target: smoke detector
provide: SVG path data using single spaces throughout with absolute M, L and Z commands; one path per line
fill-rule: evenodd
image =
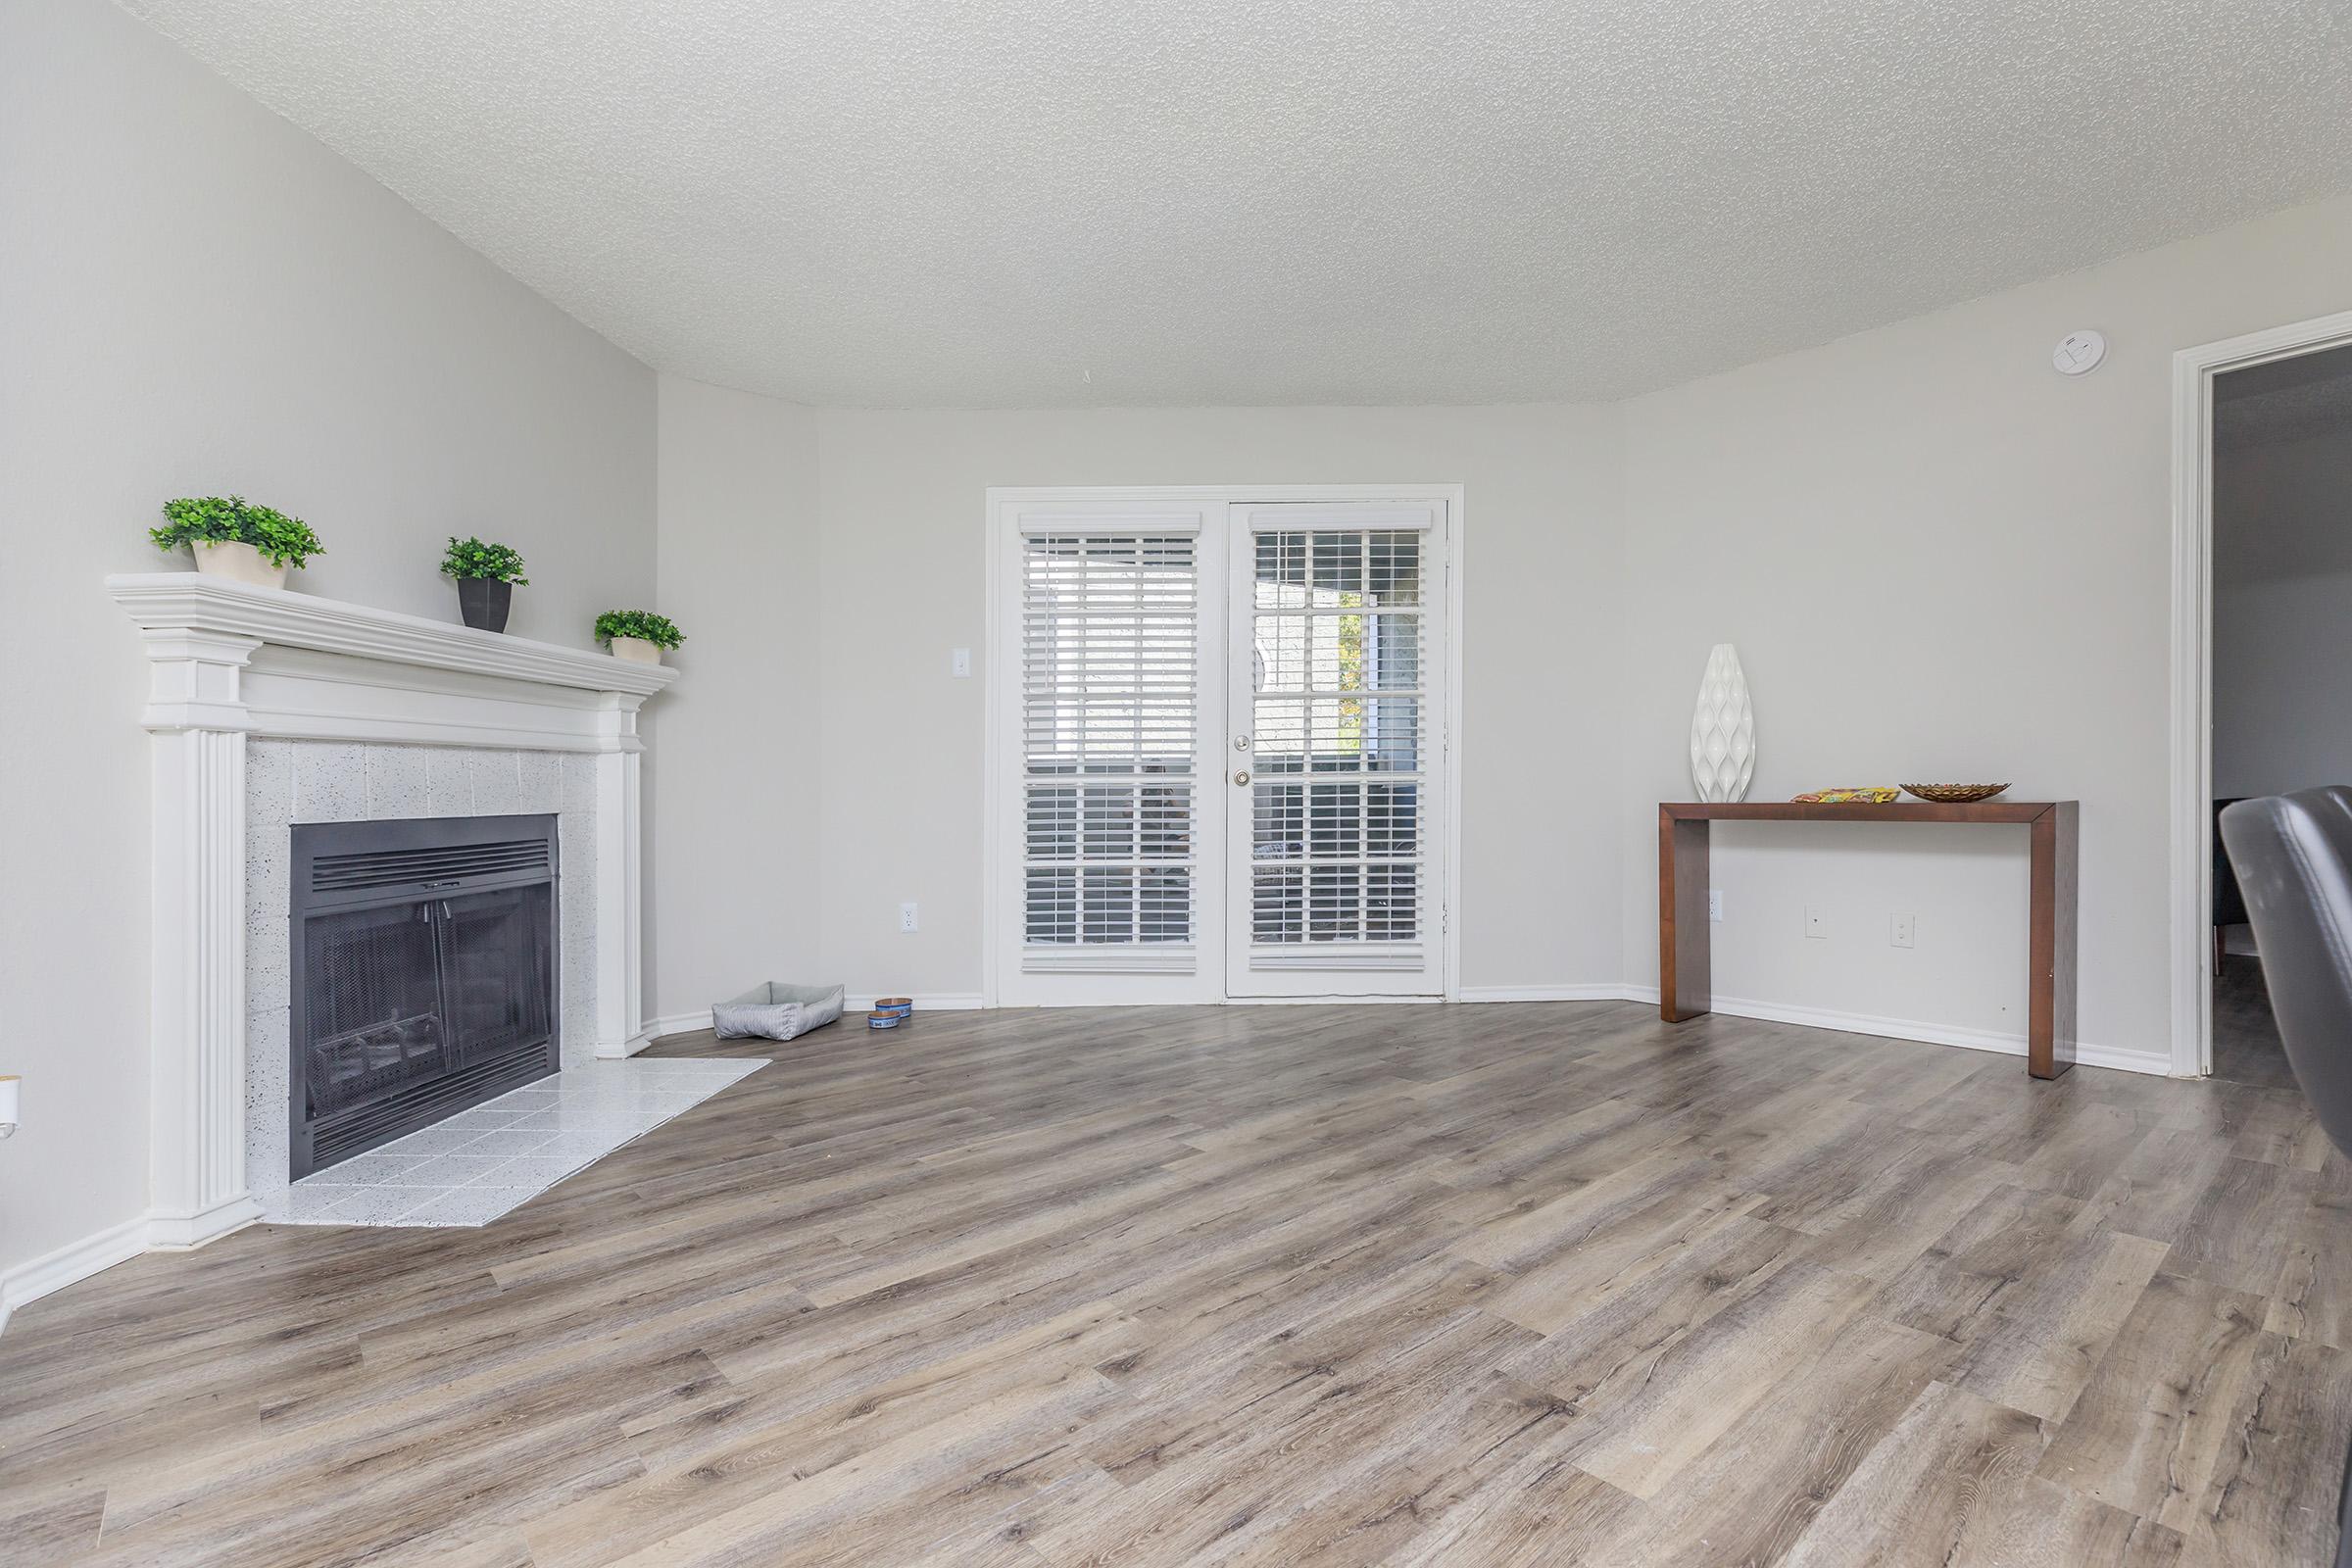
M 2052 354 L 2053 368 L 2061 373 L 2072 376 L 2082 375 L 2095 368 L 2103 360 L 2107 345 L 2102 333 L 2090 328 L 2072 332 L 2058 344 Z

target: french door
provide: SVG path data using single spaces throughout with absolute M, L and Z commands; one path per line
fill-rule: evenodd
M 992 941 L 997 999 L 1004 1004 L 1163 1003 L 1311 997 L 1438 996 L 1445 990 L 1446 718 L 1445 665 L 1449 500 L 1255 501 L 1184 493 L 1165 498 L 997 497 L 992 507 L 997 577 L 995 677 L 991 692 Z

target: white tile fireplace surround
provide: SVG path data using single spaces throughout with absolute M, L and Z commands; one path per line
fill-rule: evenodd
M 255 736 L 247 739 L 245 805 L 245 1028 L 244 1125 L 247 1181 L 265 1218 L 285 1219 L 290 1160 L 290 868 L 294 823 L 540 813 L 558 815 L 559 893 L 557 922 L 559 1039 L 563 1066 L 580 1067 L 597 1055 L 600 978 L 597 955 L 598 754 L 293 740 Z
M 642 1047 L 638 711 L 677 671 L 390 612 L 183 572 L 110 576 L 107 588 L 137 624 L 152 667 L 143 724 L 152 736 L 151 1247 L 192 1247 L 258 1218 L 289 1218 L 288 877 L 293 822 L 552 812 L 559 816 L 560 1054 L 567 1072 Z

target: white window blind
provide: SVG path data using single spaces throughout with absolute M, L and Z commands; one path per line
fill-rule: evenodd
M 1254 945 L 1414 943 L 1422 938 L 1424 713 L 1422 536 L 1411 530 L 1259 531 L 1253 538 L 1254 751 L 1252 796 L 1251 939 Z
M 1022 544 L 1025 942 L 1031 948 L 1108 950 L 1193 941 L 1197 806 L 1199 575 L 1196 541 L 1180 534 L 1088 532 L 1028 534 Z

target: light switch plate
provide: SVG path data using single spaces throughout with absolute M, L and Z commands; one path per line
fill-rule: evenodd
M 971 653 L 968 648 L 956 648 L 952 651 L 951 669 L 953 676 L 960 678 L 969 677 L 972 671 Z

